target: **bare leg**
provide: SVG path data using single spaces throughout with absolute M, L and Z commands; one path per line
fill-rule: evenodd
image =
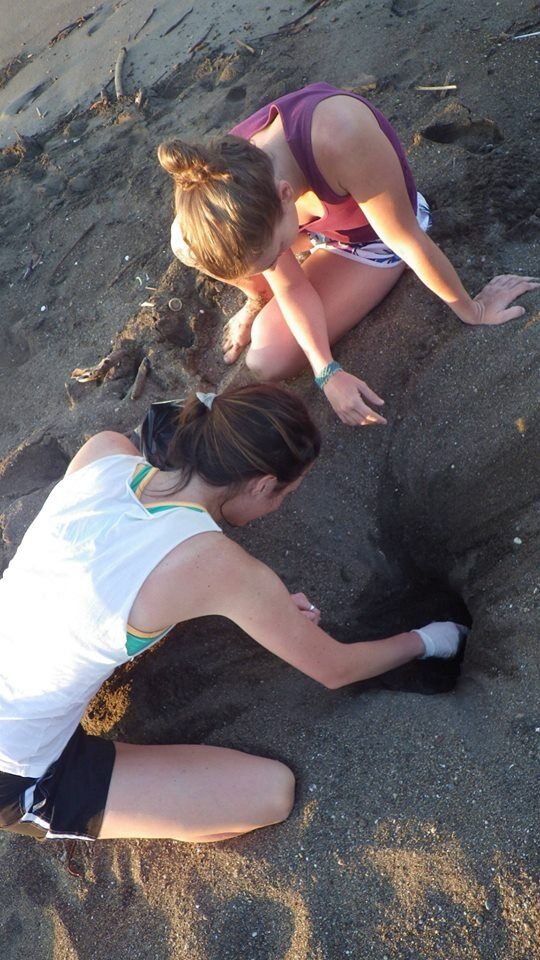
M 405 269 L 405 264 L 385 269 L 369 266 L 324 250 L 318 250 L 305 261 L 302 268 L 322 299 L 327 319 L 330 344 L 335 343 L 383 299 L 395 285 Z M 251 346 L 246 359 L 247 366 L 262 379 L 282 379 L 299 373 L 306 364 L 306 358 L 293 337 L 276 302 L 273 298 L 262 309 L 253 323 L 251 334 Z
M 261 310 L 272 297 L 271 289 L 263 275 L 259 274 L 244 280 L 234 282 L 230 281 L 222 281 L 241 290 L 247 297 L 246 302 L 238 312 L 231 317 L 224 327 L 223 341 L 224 359 L 227 364 L 231 364 L 236 361 L 244 348 L 251 342 L 251 330 L 254 320 Z M 296 253 L 300 253 L 310 249 L 311 244 L 307 235 L 300 233 L 291 249 Z
M 202 745 L 168 745 L 146 746 L 116 743 L 116 757 L 105 812 L 99 838 L 167 838 L 190 842 L 209 842 L 228 838 L 287 819 L 294 801 L 294 775 L 283 763 L 229 749 Z

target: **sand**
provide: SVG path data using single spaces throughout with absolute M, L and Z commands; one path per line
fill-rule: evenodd
M 356 430 L 340 425 L 306 374 L 290 385 L 308 402 L 325 435 L 321 461 L 282 512 L 234 536 L 279 572 L 291 590 L 304 590 L 322 608 L 325 627 L 341 640 L 365 639 L 439 618 L 460 617 L 473 625 L 462 664 L 419 663 L 353 689 L 328 692 L 260 649 L 225 620 L 188 624 L 112 680 L 93 703 L 84 722 L 91 731 L 138 742 L 208 742 L 280 757 L 298 776 L 297 803 L 287 824 L 209 848 L 140 841 L 78 844 L 69 860 L 64 844 L 39 844 L 24 837 L 0 836 L 0 941 L 4 960 L 31 955 L 37 960 L 345 960 L 535 960 L 540 954 L 538 900 L 537 716 L 540 526 L 538 503 L 540 294 L 527 295 L 525 318 L 495 329 L 463 327 L 409 272 L 386 301 L 338 346 L 335 356 L 385 397 L 388 427 Z M 237 300 L 170 260 L 170 185 L 154 159 L 157 142 L 176 133 L 194 139 L 219 133 L 271 98 L 315 79 L 365 91 L 396 125 L 434 214 L 433 236 L 449 254 L 471 293 L 498 272 L 539 273 L 538 38 L 511 39 L 540 28 L 540 11 L 528 0 L 496 3 L 328 0 L 292 28 L 287 26 L 311 6 L 298 0 L 282 6 L 196 4 L 180 26 L 164 34 L 190 7 L 184 3 L 49 3 L 38 11 L 27 1 L 4 7 L 0 57 L 0 173 L 2 310 L 0 480 L 1 564 L 4 568 L 32 517 L 84 437 L 102 428 L 131 431 L 151 400 L 180 395 L 195 385 L 218 390 L 233 375 L 220 361 L 219 330 Z M 75 384 L 70 371 L 97 364 L 115 345 L 123 361 L 104 381 Z M 128 391 L 144 355 L 153 366 L 141 398 L 132 402 Z M 120 47 L 125 46 L 124 98 L 116 103 L 112 76 Z M 49 46 L 61 29 L 90 13 L 89 19 Z M 416 87 L 456 83 L 446 95 Z M 180 312 L 168 310 L 171 295 L 183 301 Z

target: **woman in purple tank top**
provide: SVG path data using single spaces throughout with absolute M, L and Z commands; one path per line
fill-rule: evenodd
M 176 140 L 159 145 L 159 162 L 174 178 L 176 214 L 171 233 L 172 250 L 182 261 L 241 289 L 248 298 L 243 308 L 229 321 L 224 336 L 225 362 L 232 363 L 249 343 L 246 365 L 262 379 L 281 379 L 297 374 L 308 360 L 318 384 L 342 421 L 352 425 L 387 422 L 378 411 L 384 401 L 362 380 L 344 370 L 332 357 L 331 346 L 384 298 L 408 266 L 466 324 L 500 324 L 524 314 L 524 307 L 510 304 L 519 295 L 538 286 L 531 277 L 497 276 L 473 299 L 467 294 L 449 260 L 428 236 L 429 212 L 424 198 L 418 193 L 403 148 L 390 124 L 372 104 L 355 94 L 318 83 L 275 100 L 235 127 L 229 136 L 208 146 L 192 145 Z M 312 254 L 300 265 L 294 254 L 310 248 Z

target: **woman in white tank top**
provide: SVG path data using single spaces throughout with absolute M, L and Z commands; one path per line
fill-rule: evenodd
M 331 689 L 376 675 L 419 656 L 453 656 L 463 631 L 454 624 L 435 624 L 374 642 L 340 644 L 318 627 L 319 612 L 302 593 L 291 596 L 277 575 L 220 532 L 221 521 L 237 527 L 274 511 L 299 486 L 319 451 L 319 435 L 300 399 L 275 386 L 260 384 L 226 390 L 222 395 L 197 394 L 184 406 L 167 452 L 170 470 L 153 469 L 123 435 L 101 432 L 83 446 L 35 519 L 0 584 L 0 827 L 41 837 L 166 838 L 202 842 L 227 838 L 287 818 L 294 799 L 294 776 L 283 763 L 230 749 L 201 745 L 131 745 L 87 736 L 78 724 L 90 699 L 114 669 L 160 639 L 175 623 L 203 616 L 226 616 L 270 651 Z

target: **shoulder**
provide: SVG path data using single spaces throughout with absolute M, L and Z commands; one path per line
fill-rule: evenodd
M 226 591 L 230 590 L 231 584 L 239 586 L 243 577 L 250 577 L 260 568 L 268 568 L 220 530 L 210 530 L 200 536 L 196 536 L 184 542 L 174 549 L 169 556 L 169 563 L 176 568 L 186 566 L 192 571 L 196 568 L 201 579 L 212 585 L 213 590 L 217 587 Z
M 323 101 L 318 105 L 314 113 L 312 128 L 313 151 L 318 166 L 328 183 L 339 193 L 345 191 L 350 194 L 356 181 L 362 181 L 381 170 L 388 176 L 388 163 L 391 174 L 395 172 L 395 152 L 390 142 L 381 129 L 377 118 L 368 104 L 351 96 L 344 95 L 333 97 Z
M 103 431 L 93 436 L 84 444 L 71 461 L 66 472 L 69 475 L 97 460 L 109 456 L 120 455 L 139 456 L 140 452 L 131 441 L 121 434 L 111 431 Z
M 371 134 L 376 134 L 379 126 L 375 116 L 368 104 L 354 97 L 344 94 L 330 97 L 320 102 L 314 110 L 312 122 L 312 136 L 314 149 L 331 149 L 335 155 L 341 154 L 343 145 L 363 141 Z
M 256 604 L 258 598 L 267 593 L 265 570 L 272 577 L 272 572 L 224 534 L 216 531 L 209 531 L 185 540 L 169 552 L 163 559 L 143 587 L 142 601 L 151 596 L 153 605 L 158 608 L 164 621 L 179 622 L 203 616 L 224 616 L 237 622 L 239 613 L 249 601 Z

